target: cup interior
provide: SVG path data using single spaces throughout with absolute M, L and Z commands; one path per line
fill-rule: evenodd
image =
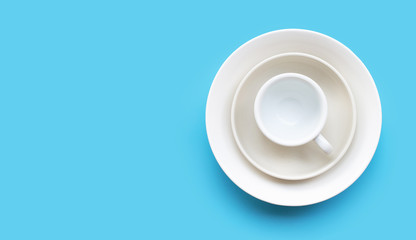
M 307 143 L 316 137 L 320 132 L 325 124 L 327 113 L 327 105 L 325 95 L 318 85 L 311 79 L 307 76 L 295 73 L 283 73 L 272 78 L 264 84 L 258 93 L 255 102 L 255 116 L 258 126 L 265 136 L 276 143 L 287 146 L 298 146 Z

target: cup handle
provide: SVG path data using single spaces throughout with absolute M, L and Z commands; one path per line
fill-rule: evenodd
M 322 135 L 323 134 L 319 134 L 314 140 L 317 145 L 326 153 L 329 154 L 333 151 L 333 147 L 332 146 Z

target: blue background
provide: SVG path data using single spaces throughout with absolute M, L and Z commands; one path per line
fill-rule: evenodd
M 414 3 L 397 1 L 393 4 L 344 1 L 254 1 L 250 3 L 221 1 L 200 2 L 168 1 L 12 1 L 0 3 L 0 239 L 168 239 L 172 238 L 292 239 L 414 238 L 416 161 L 413 155 L 416 117 L 414 107 L 416 96 L 415 65 L 416 43 Z M 363 175 L 347 190 L 326 202 L 306 207 L 290 208 L 271 205 L 251 197 L 234 185 L 221 170 L 210 149 L 205 130 L 205 106 L 210 84 L 224 60 L 243 43 L 265 32 L 285 28 L 303 28 L 322 32 L 342 42 L 357 54 L 372 73 L 380 94 L 383 110 L 383 127 L 379 146 L 373 160 Z

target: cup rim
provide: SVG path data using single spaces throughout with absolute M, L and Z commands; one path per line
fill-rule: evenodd
M 307 76 L 297 73 L 282 73 L 271 78 L 261 87 L 256 96 L 254 106 L 254 110 L 255 120 L 258 126 L 261 131 L 268 139 L 277 144 L 285 146 L 292 147 L 303 145 L 311 141 L 317 137 L 321 132 L 326 123 L 328 111 L 327 100 L 325 95 L 323 91 L 316 82 Z M 281 81 L 291 77 L 296 78 L 301 80 L 307 83 L 312 86 L 316 93 L 319 99 L 319 103 L 322 107 L 320 108 L 319 117 L 319 121 L 316 125 L 313 132 L 297 140 L 288 140 L 275 135 L 269 131 L 263 122 L 262 115 L 260 112 L 261 101 L 264 97 L 266 91 L 273 85 Z

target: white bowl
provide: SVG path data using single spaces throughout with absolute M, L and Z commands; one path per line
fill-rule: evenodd
M 231 124 L 234 137 L 240 150 L 250 163 L 266 174 L 280 179 L 291 180 L 300 180 L 314 177 L 326 171 L 335 165 L 342 157 L 349 147 L 354 135 L 356 124 L 356 109 L 353 96 L 347 84 L 341 75 L 330 65 L 324 61 L 311 55 L 302 53 L 284 53 L 267 59 L 258 64 L 247 74 L 238 87 L 233 100 L 231 112 Z M 333 151 L 329 154 L 324 153 L 312 142 L 296 147 L 287 147 L 278 145 L 266 138 L 257 126 L 254 115 L 254 104 L 257 93 L 264 83 L 273 77 L 286 72 L 298 73 L 307 76 L 316 82 L 326 95 L 328 106 L 328 114 L 326 123 L 321 132 L 333 146 Z

